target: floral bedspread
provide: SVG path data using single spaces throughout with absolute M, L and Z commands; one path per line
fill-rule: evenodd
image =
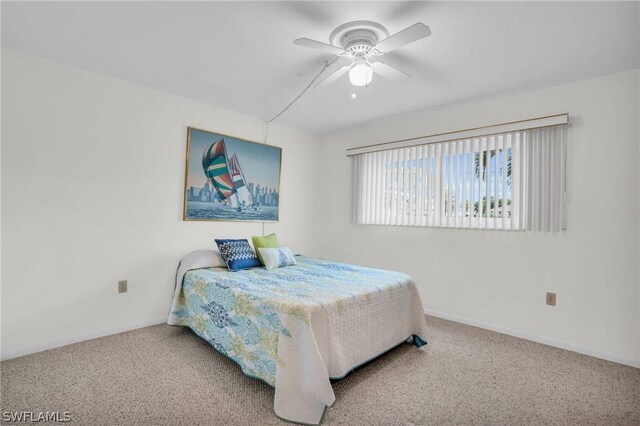
M 237 362 L 245 374 L 262 380 L 276 389 L 275 413 L 288 420 L 309 423 L 318 423 L 326 406 L 331 405 L 335 398 L 328 378 L 342 376 L 355 367 L 413 336 L 418 346 L 424 345 L 426 328 L 421 302 L 411 277 L 402 273 L 298 256 L 296 265 L 268 271 L 262 267 L 232 273 L 224 268 L 205 268 L 185 271 L 181 288 L 174 301 L 168 323 L 189 327 L 217 350 Z

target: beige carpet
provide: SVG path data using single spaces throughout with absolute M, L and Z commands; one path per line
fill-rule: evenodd
M 471 425 L 475 424 L 534 425 L 640 424 L 640 370 L 507 336 L 435 318 L 427 317 L 430 342 L 422 351 L 406 343 L 333 384 L 337 400 L 325 413 L 324 425 Z M 266 425 L 287 424 L 276 417 L 272 411 L 273 389 L 259 381 L 245 377 L 236 364 L 218 353 L 186 328 L 159 325 L 1 362 L 2 411 L 69 411 L 73 424 L 86 425 Z

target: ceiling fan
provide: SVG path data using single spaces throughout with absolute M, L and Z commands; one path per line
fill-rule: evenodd
M 382 61 L 380 57 L 389 52 L 426 37 L 431 34 L 429 27 L 422 23 L 417 23 L 397 33 L 390 36 L 388 30 L 381 24 L 370 21 L 355 21 L 341 25 L 333 30 L 329 38 L 330 44 L 328 44 L 307 38 L 301 38 L 294 40 L 294 44 L 315 49 L 334 54 L 341 58 L 348 59 L 350 63 L 340 68 L 320 81 L 315 87 L 325 86 L 337 80 L 348 72 L 350 81 L 353 86 L 366 86 L 370 84 L 375 73 L 394 81 L 399 81 L 411 78 L 410 75 L 389 64 Z

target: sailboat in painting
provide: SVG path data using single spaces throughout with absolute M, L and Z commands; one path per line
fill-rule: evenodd
M 235 153 L 229 159 L 226 149 L 224 139 L 222 138 L 211 144 L 208 148 L 203 151 L 202 164 L 205 175 L 215 190 L 219 200 L 228 205 L 238 212 L 249 210 L 257 211 L 260 204 L 255 202 L 253 196 L 246 186 L 246 180 L 238 159 Z
M 229 168 L 236 192 L 236 196 L 235 198 L 239 204 L 238 207 L 243 209 L 248 208 L 255 210 L 258 208 L 257 204 L 254 200 L 253 196 L 246 186 L 246 180 L 235 152 L 229 160 Z

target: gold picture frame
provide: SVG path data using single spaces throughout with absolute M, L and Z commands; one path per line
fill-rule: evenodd
M 226 221 L 275 222 L 279 221 L 281 167 L 282 163 L 282 148 L 243 139 L 233 136 L 192 127 L 188 127 L 183 207 L 183 221 Z

